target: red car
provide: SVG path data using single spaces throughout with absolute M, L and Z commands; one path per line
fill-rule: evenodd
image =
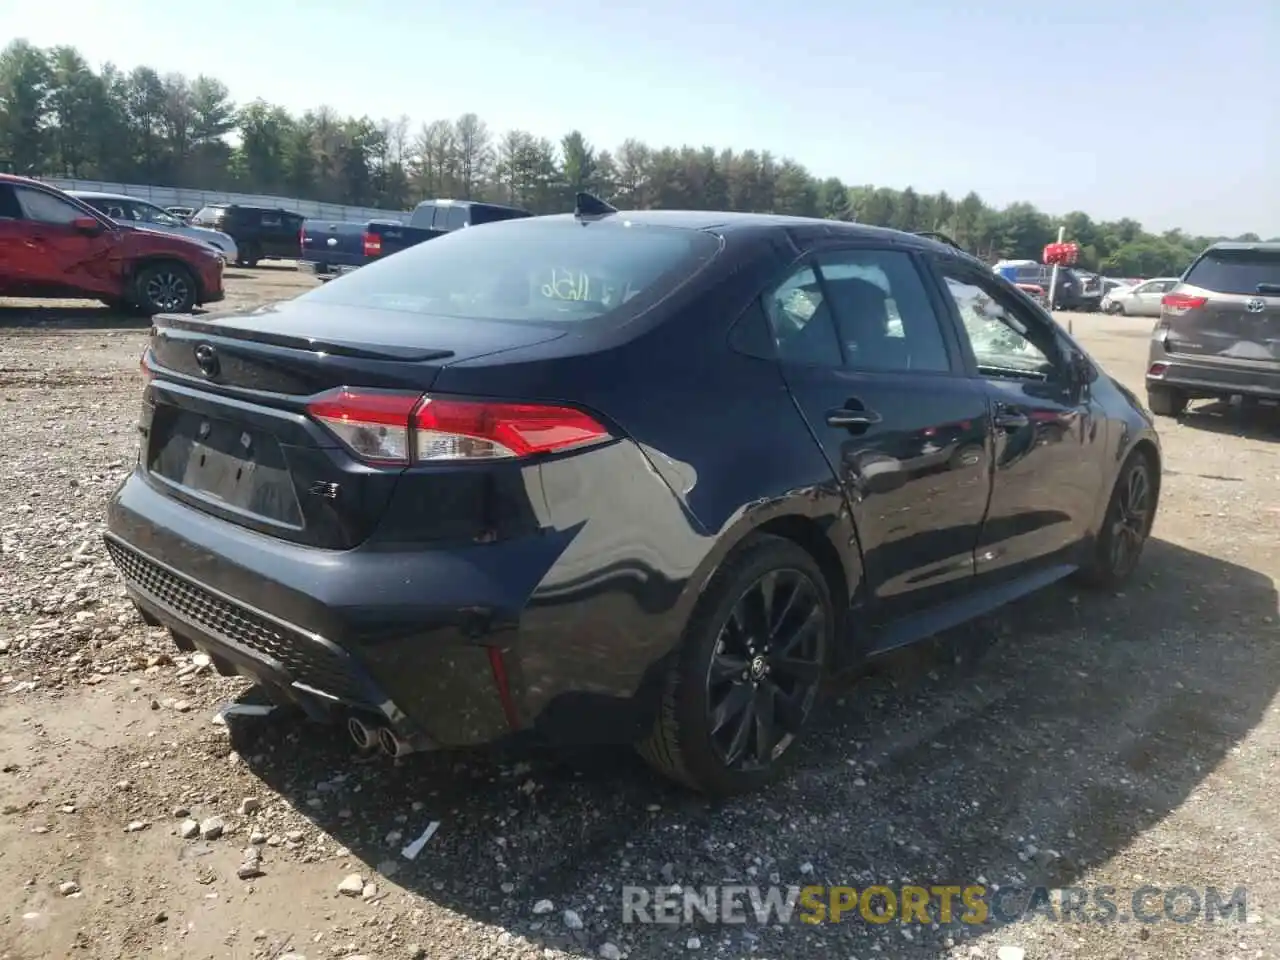
M 115 308 L 141 311 L 146 314 L 190 312 L 195 305 L 223 300 L 222 261 L 217 251 L 196 241 L 118 223 L 64 193 L 36 180 L 0 174 L 0 297 L 78 298 L 97 299 Z

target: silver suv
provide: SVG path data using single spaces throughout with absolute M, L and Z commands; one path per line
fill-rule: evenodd
M 1190 400 L 1203 398 L 1226 399 L 1238 395 L 1247 400 L 1280 401 L 1280 242 L 1259 243 L 1221 242 L 1211 245 L 1195 260 L 1178 283 L 1162 297 L 1160 318 L 1152 334 L 1146 380 L 1149 409 L 1157 415 L 1180 415 Z

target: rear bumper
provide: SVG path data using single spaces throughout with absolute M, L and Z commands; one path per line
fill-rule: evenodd
M 534 726 L 555 739 L 602 743 L 635 742 L 651 727 L 665 657 L 677 644 L 686 614 L 676 608 L 686 582 L 661 575 L 644 540 L 670 491 L 659 481 L 614 510 L 615 517 L 635 516 L 635 528 L 598 523 L 600 541 L 573 511 L 590 498 L 566 495 L 561 516 L 548 517 L 540 533 L 491 544 L 462 544 L 439 550 L 374 537 L 354 550 L 324 550 L 260 535 L 164 496 L 139 469 L 125 481 L 108 504 L 107 547 L 133 599 L 172 630 L 180 646 L 201 648 L 219 663 L 292 698 L 315 716 L 351 709 L 377 711 L 405 740 L 448 747 L 482 744 Z M 616 445 L 594 453 L 606 465 L 637 472 L 636 447 Z M 649 563 L 626 560 L 631 543 Z
M 1149 372 L 1146 378 L 1148 386 L 1164 386 L 1184 391 L 1193 396 L 1210 397 L 1237 394 L 1244 396 L 1267 398 L 1280 398 L 1280 365 L 1258 364 L 1259 370 L 1238 364 L 1227 364 L 1189 360 L 1168 355 L 1151 357 L 1151 364 L 1162 364 L 1166 367 L 1160 375 L 1153 375 Z

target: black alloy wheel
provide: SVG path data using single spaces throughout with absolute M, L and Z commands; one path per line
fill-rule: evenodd
M 823 671 L 824 610 L 815 585 L 801 570 L 778 569 L 761 576 L 741 595 L 720 631 L 706 677 L 707 719 L 713 746 L 726 768 L 748 771 L 768 768 L 795 740 L 816 698 Z
M 1102 526 L 1095 540 L 1089 561 L 1080 569 L 1081 577 L 1090 585 L 1113 590 L 1120 586 L 1132 575 L 1138 564 L 1153 524 L 1158 503 L 1159 478 L 1153 457 L 1142 449 L 1130 454 L 1119 473 Z
M 811 554 L 792 541 L 763 535 L 739 550 L 712 579 L 700 601 L 666 679 L 662 702 L 652 733 L 639 749 L 662 772 L 709 795 L 726 796 L 752 790 L 776 777 L 814 712 L 835 634 L 836 615 L 827 581 Z
M 1118 577 L 1127 577 L 1137 565 L 1151 526 L 1154 504 L 1152 487 L 1145 459 L 1140 457 L 1135 459 L 1117 486 L 1115 515 L 1111 518 L 1110 540 L 1111 567 Z

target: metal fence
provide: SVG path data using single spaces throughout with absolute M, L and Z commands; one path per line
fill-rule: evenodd
M 282 208 L 309 218 L 333 220 L 351 220 L 388 219 L 404 223 L 409 215 L 406 211 L 344 205 L 276 196 L 87 180 L 45 177 L 42 181 L 63 190 L 70 190 L 122 194 L 147 200 L 162 207 L 183 206 L 197 209 L 208 204 L 236 203 L 250 205 Z

